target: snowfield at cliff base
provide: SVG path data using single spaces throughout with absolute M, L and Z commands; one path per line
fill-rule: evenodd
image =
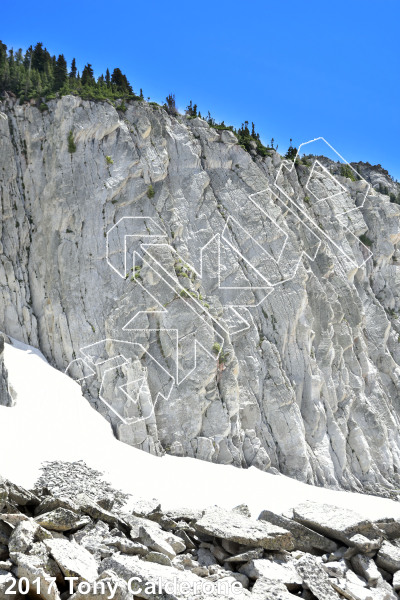
M 5 362 L 9 377 L 9 383 L 16 396 L 16 405 L 11 408 L 0 406 L 0 435 L 1 475 L 22 486 L 32 488 L 41 473 L 41 464 L 46 461 L 84 461 L 88 466 L 104 473 L 104 478 L 116 488 L 132 494 L 134 498 L 158 499 L 164 509 L 180 507 L 204 508 L 211 505 L 218 505 L 229 509 L 241 503 L 247 503 L 255 519 L 264 508 L 280 514 L 307 500 L 311 500 L 353 509 L 366 518 L 400 517 L 400 503 L 377 497 L 310 486 L 284 476 L 265 473 L 253 467 L 245 470 L 226 465 L 214 464 L 194 459 L 170 456 L 156 457 L 122 443 L 114 437 L 109 423 L 93 409 L 82 395 L 79 384 L 50 366 L 38 350 L 15 341 L 12 346 L 6 343 Z

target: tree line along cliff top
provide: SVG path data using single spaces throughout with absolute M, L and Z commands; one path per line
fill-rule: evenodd
M 145 101 L 142 88 L 136 95 L 126 75 L 117 67 L 95 78 L 92 64 L 87 63 L 80 74 L 77 68 L 75 58 L 72 59 L 69 70 L 65 55 L 51 55 L 41 41 L 30 47 L 25 51 L 10 49 L 0 41 L 0 96 L 7 94 L 18 98 L 20 103 L 36 101 L 39 109 L 43 112 L 48 110 L 47 101 L 69 94 L 78 96 L 85 100 L 106 101 L 113 103 L 117 100 L 116 108 L 123 113 L 127 108 L 125 102 L 134 101 Z M 255 156 L 266 157 L 278 150 L 273 137 L 268 145 L 264 145 L 253 123 L 246 121 L 237 129 L 222 122 L 218 123 L 209 113 L 202 117 L 197 105 L 190 102 L 185 111 L 188 118 L 205 118 L 209 125 L 218 130 L 231 130 L 237 138 L 239 145 Z M 299 156 L 290 139 L 290 144 L 284 157 L 310 167 L 311 156 Z M 166 98 L 163 107 L 172 115 L 178 115 L 174 94 L 170 93 Z M 395 194 L 381 183 L 375 188 L 378 192 L 389 195 L 392 202 L 400 203 L 400 194 Z M 346 165 L 341 165 L 340 175 L 353 179 L 355 173 Z M 373 166 L 366 163 L 351 163 L 356 167 L 361 164 L 370 166 L 371 170 L 380 168 L 391 179 L 389 174 L 379 165 Z M 154 106 L 161 106 L 154 102 L 148 102 Z

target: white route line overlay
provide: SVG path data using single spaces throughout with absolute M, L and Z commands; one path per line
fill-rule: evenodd
M 96 374 L 94 369 L 89 365 L 98 366 L 122 357 L 123 362 L 104 370 L 99 394 L 99 398 L 123 423 L 127 425 L 149 419 L 154 414 L 154 410 L 160 396 L 168 401 L 173 389 L 175 382 L 174 378 L 145 348 L 141 343 L 124 340 L 119 340 L 112 338 L 106 338 L 99 341 L 79 349 L 81 353 L 86 359 L 79 358 L 71 361 L 65 371 L 67 374 L 71 367 L 75 363 L 83 363 L 94 372 L 76 380 L 79 382 L 88 379 Z M 158 392 L 156 397 L 152 404 L 152 408 L 149 414 L 140 418 L 132 417 L 126 418 L 113 408 L 102 395 L 105 380 L 108 373 L 129 364 L 131 360 L 121 353 L 117 353 L 113 356 L 105 359 L 96 360 L 88 352 L 89 349 L 106 343 L 121 344 L 128 346 L 136 346 L 140 348 L 171 380 L 168 393 Z M 138 379 L 132 380 L 125 383 L 117 388 L 131 400 L 135 405 L 137 401 L 124 389 L 142 379 L 139 394 L 142 389 L 144 384 L 144 377 Z
M 319 137 L 304 143 L 300 144 L 294 161 L 283 161 L 278 171 L 275 181 L 275 185 L 280 192 L 284 195 L 286 199 L 294 205 L 298 211 L 300 211 L 304 218 L 311 222 L 315 229 L 314 234 L 326 239 L 341 253 L 349 260 L 351 264 L 357 268 L 362 267 L 372 256 L 371 250 L 364 244 L 360 240 L 344 223 L 344 222 L 338 218 L 360 209 L 363 208 L 368 194 L 372 186 L 364 179 L 358 173 L 323 137 Z M 356 241 L 364 247 L 367 256 L 360 265 L 351 257 L 314 221 L 294 199 L 290 197 L 278 183 L 279 178 L 285 169 L 290 173 L 295 167 L 295 160 L 299 157 L 301 148 L 316 141 L 323 141 L 339 158 L 344 164 L 348 165 L 351 169 L 366 185 L 366 190 L 361 204 L 360 205 L 333 216 L 337 219 L 348 235 L 352 236 Z M 306 189 L 315 197 L 312 191 L 307 189 L 316 164 L 327 172 L 331 178 L 333 178 L 338 186 L 343 189 L 343 185 L 317 160 L 315 160 L 311 172 L 306 185 Z M 325 198 L 317 200 L 320 202 L 341 194 L 343 192 L 339 192 Z M 297 214 L 291 208 L 285 205 L 293 214 Z M 277 199 L 282 202 L 278 195 L 274 194 Z
M 122 327 L 124 331 L 142 332 L 159 331 L 173 333 L 176 338 L 176 346 L 175 375 L 171 375 L 140 343 L 123 340 L 106 339 L 82 348 L 79 352 L 85 357 L 71 361 L 64 372 L 68 373 L 74 363 L 82 363 L 90 373 L 76 380 L 79 382 L 94 376 L 95 372 L 91 365 L 97 366 L 113 359 L 121 357 L 125 362 L 104 371 L 99 395 L 99 399 L 125 424 L 146 420 L 154 414 L 155 406 L 160 395 L 168 401 L 174 385 L 179 386 L 197 369 L 197 346 L 201 347 L 207 355 L 218 360 L 225 340 L 213 329 L 214 336 L 220 339 L 220 349 L 216 357 L 198 341 L 195 332 L 179 338 L 179 329 L 137 329 L 128 327 L 141 313 L 160 314 L 168 312 L 139 280 L 135 280 L 160 308 L 160 310 L 140 310 Z M 140 250 L 144 253 L 142 258 L 136 250 L 133 253 L 133 273 L 136 265 L 136 255 L 150 269 L 154 271 L 171 290 L 181 292 L 186 290 L 179 282 L 172 284 L 167 280 L 173 277 L 151 253 L 151 248 L 165 246 L 195 273 L 201 279 L 204 274 L 203 254 L 211 243 L 217 243 L 218 261 L 218 290 L 265 290 L 264 297 L 256 304 L 227 304 L 245 325 L 240 330 L 235 330 L 232 335 L 250 329 L 250 324 L 235 308 L 247 309 L 259 306 L 277 286 L 291 280 L 296 276 L 304 255 L 314 261 L 323 240 L 327 240 L 356 267 L 360 268 L 372 257 L 372 253 L 339 218 L 363 207 L 371 185 L 362 178 L 367 187 L 361 205 L 334 215 L 346 232 L 362 244 L 368 256 L 360 265 L 351 257 L 306 213 L 301 205 L 288 195 L 278 182 L 284 170 L 291 172 L 295 167 L 295 161 L 283 161 L 279 169 L 274 183 L 276 187 L 298 211 L 298 213 L 285 203 L 285 209 L 290 211 L 310 233 L 320 239 L 312 256 L 302 249 L 292 275 L 275 283 L 271 282 L 238 251 L 226 236 L 228 222 L 232 221 L 245 232 L 252 242 L 264 252 L 278 265 L 288 242 L 289 236 L 280 226 L 255 200 L 256 195 L 267 193 L 271 198 L 283 203 L 282 199 L 269 187 L 249 195 L 249 200 L 269 219 L 285 238 L 277 259 L 260 244 L 234 217 L 229 214 L 221 234 L 217 233 L 200 249 L 200 272 L 192 265 L 188 264 L 168 242 L 156 243 L 140 243 Z M 129 363 L 128 359 L 121 353 L 97 363 L 84 351 L 99 344 L 108 342 L 117 342 L 140 347 L 172 381 L 167 395 L 158 392 L 150 413 L 143 418 L 125 418 L 109 404 L 101 394 L 105 378 L 107 373 Z M 108 264 L 121 278 L 126 279 L 130 272 L 127 263 L 128 253 L 127 238 L 143 239 L 168 238 L 167 234 L 152 217 L 127 217 L 120 218 L 106 234 L 106 259 Z M 265 286 L 224 286 L 221 281 L 221 241 L 228 245 L 233 252 L 245 262 L 265 282 Z M 313 164 L 305 187 L 316 199 L 316 204 L 347 192 L 346 188 L 316 159 Z M 124 274 L 112 264 L 110 257 L 110 234 L 123 222 L 128 220 L 135 223 L 146 222 L 147 233 L 137 232 L 124 235 Z M 339 187 L 340 191 L 319 199 L 315 195 L 309 188 L 310 181 L 317 167 L 332 178 Z M 181 379 L 179 375 L 179 356 L 178 341 L 189 336 L 194 336 L 194 367 Z M 179 297 L 210 329 L 210 324 L 193 307 L 193 303 L 225 333 L 230 334 L 229 328 L 224 327 L 195 297 L 190 296 L 191 304 L 183 296 Z M 322 136 L 301 144 L 297 150 L 296 160 L 302 148 L 316 141 L 322 141 L 346 164 L 360 177 L 358 173 Z M 140 380 L 136 379 L 118 387 L 134 404 L 136 400 L 124 389 Z M 147 221 L 153 226 L 158 233 L 148 233 Z M 146 254 L 158 268 L 156 270 L 145 258 Z M 142 382 L 139 391 L 143 388 L 145 378 L 141 378 Z M 253 316 L 249 313 L 252 324 L 254 325 Z

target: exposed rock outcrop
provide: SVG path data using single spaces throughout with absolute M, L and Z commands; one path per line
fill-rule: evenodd
M 280 516 L 264 510 L 259 521 L 252 520 L 244 506 L 228 511 L 214 506 L 201 511 L 177 509 L 175 518 L 171 518 L 172 510 L 164 511 L 159 503 L 152 505 L 137 501 L 132 514 L 119 505 L 120 493 L 109 490 L 113 502 L 112 519 L 93 518 L 93 506 L 97 505 L 99 516 L 104 509 L 93 500 L 90 508 L 78 498 L 73 502 L 71 498 L 52 496 L 47 488 L 38 484 L 33 492 L 25 491 L 2 479 L 2 511 L 0 515 L 0 537 L 2 553 L 0 561 L 0 599 L 7 598 L 6 590 L 25 593 L 29 587 L 30 596 L 51 600 L 115 599 L 128 600 L 135 598 L 180 600 L 188 597 L 198 600 L 222 599 L 277 600 L 290 600 L 296 597 L 311 600 L 397 600 L 400 574 L 399 537 L 389 540 L 377 522 L 368 522 L 359 515 L 335 506 L 312 504 L 295 509 L 295 515 L 306 514 L 310 529 L 298 527 L 296 521 L 286 517 L 287 531 L 275 525 Z M 375 549 L 366 551 L 343 542 L 353 531 L 364 532 L 368 529 L 377 535 L 378 543 Z M 326 543 L 330 542 L 335 551 L 327 553 L 312 547 L 308 553 L 300 549 L 310 544 L 312 531 L 319 540 L 321 529 L 327 534 Z M 333 524 L 327 532 L 325 515 L 328 510 L 334 515 Z M 65 463 L 63 472 L 73 475 L 73 466 Z M 265 540 L 274 538 L 274 549 L 266 548 Z M 93 474 L 86 479 L 97 487 L 98 481 Z
M 13 402 L 9 391 L 7 370 L 4 364 L 4 337 L 0 332 L 0 406 L 12 406 Z
M 123 441 L 153 453 L 166 452 L 245 467 L 274 468 L 308 483 L 388 493 L 399 485 L 400 456 L 399 416 L 400 378 L 399 271 L 400 207 L 367 186 L 367 182 L 329 173 L 329 168 L 301 161 L 286 164 L 274 150 L 264 158 L 253 156 L 238 146 L 234 133 L 211 128 L 204 120 L 169 115 L 165 110 L 140 102 L 127 103 L 125 113 L 107 102 L 92 102 L 70 96 L 48 102 L 48 112 L 9 98 L 1 102 L 0 137 L 1 186 L 0 203 L 0 329 L 39 348 L 53 364 L 81 381 L 88 399 L 112 422 L 116 435 Z M 72 130 L 77 152 L 68 152 L 68 135 Z

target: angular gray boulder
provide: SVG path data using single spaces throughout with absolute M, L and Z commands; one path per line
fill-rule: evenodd
M 362 517 L 352 510 L 334 506 L 309 501 L 295 507 L 293 514 L 294 520 L 309 528 L 321 534 L 340 541 L 349 546 L 353 547 L 359 545 L 365 541 L 377 541 L 377 547 L 379 547 L 382 536 L 382 532 L 370 521 Z M 359 535 L 363 536 L 364 539 L 357 537 Z
M 39 516 L 35 517 L 35 521 L 44 528 L 53 531 L 57 531 L 61 532 L 81 529 L 86 525 L 90 523 L 90 518 L 87 516 L 81 516 L 77 513 L 62 507 L 61 507 L 49 512 L 40 514 Z
M 114 502 L 121 492 L 108 490 L 107 509 L 94 502 L 79 503 L 50 496 L 48 488 L 37 485 L 34 494 L 3 480 L 3 511 L 0 515 L 0 600 L 5 600 L 5 584 L 8 578 L 30 583 L 30 597 L 35 597 L 35 582 L 41 582 L 40 598 L 46 600 L 107 600 L 132 600 L 129 582 L 133 578 L 141 589 L 136 589 L 134 597 L 152 600 L 183 600 L 189 597 L 195 600 L 239 599 L 260 600 L 339 600 L 398 600 L 400 564 L 400 539 L 385 540 L 379 549 L 375 538 L 378 529 L 351 511 L 343 511 L 339 517 L 339 507 L 331 509 L 330 534 L 347 538 L 347 542 L 331 553 L 312 546 L 310 554 L 292 547 L 293 533 L 267 521 L 252 519 L 244 506 L 230 511 L 217 507 L 209 507 L 195 515 L 185 511 L 185 519 L 173 519 L 157 504 L 156 509 L 135 509 L 142 517 L 126 513 Z M 308 503 L 299 508 L 299 514 L 314 526 L 326 529 L 326 505 L 321 505 L 319 511 Z M 287 518 L 300 546 L 302 533 L 305 546 L 329 539 Z M 282 523 L 276 515 L 264 515 Z M 62 526 L 63 531 L 45 528 Z M 67 582 L 67 578 L 76 578 L 75 583 Z M 183 537 L 176 536 L 177 532 L 185 533 Z M 90 487 L 91 479 L 83 485 Z M 85 514 L 85 509 L 96 517 Z M 49 578 L 55 579 L 49 587 Z
M 400 547 L 385 541 L 379 551 L 376 557 L 376 561 L 378 566 L 390 573 L 394 573 L 400 570 Z
M 131 578 L 136 578 L 136 590 L 135 595 L 140 598 L 152 599 L 163 598 L 170 600 L 187 600 L 188 594 L 197 600 L 209 600 L 223 597 L 227 600 L 244 600 L 250 597 L 250 593 L 243 589 L 233 593 L 229 593 L 229 585 L 233 582 L 227 582 L 226 587 L 221 583 L 214 582 L 208 581 L 207 591 L 203 591 L 206 581 L 189 571 L 181 571 L 173 567 L 139 560 L 137 557 L 115 555 L 104 560 L 101 566 L 101 570 L 112 570 L 119 577 L 128 582 Z M 146 586 L 154 586 L 155 593 L 146 593 Z M 221 595 L 220 589 L 227 589 L 227 595 Z
M 17 563 L 17 575 L 19 579 L 23 577 L 28 580 L 32 590 L 40 590 L 40 595 L 38 596 L 44 600 L 60 600 L 59 590 L 55 584 L 51 584 L 50 574 L 44 570 L 44 566 L 40 558 L 35 556 L 26 556 L 19 553 Z
M 219 507 L 210 507 L 205 510 L 201 519 L 195 523 L 194 527 L 198 532 L 203 533 L 226 540 L 249 546 L 260 546 L 265 549 L 273 550 L 282 549 L 289 550 L 293 548 L 293 542 L 291 533 L 283 528 L 273 525 L 267 522 L 256 521 L 237 513 L 232 512 Z
M 268 510 L 263 510 L 257 519 L 268 522 L 281 527 L 291 532 L 293 539 L 295 549 L 307 552 L 318 550 L 328 553 L 335 552 L 338 547 L 337 543 L 323 535 L 320 534 L 313 530 L 292 519 L 287 518 L 282 515 L 278 515 Z
M 49 541 L 52 537 L 51 533 L 44 529 L 32 519 L 27 519 L 20 522 L 14 528 L 9 540 L 8 545 L 10 556 L 12 559 L 15 554 L 27 552 L 31 549 L 35 541 Z
M 252 590 L 251 600 L 293 600 L 299 596 L 293 594 L 289 592 L 287 588 L 283 583 L 261 577 L 255 583 Z
M 8 572 L 0 569 L 0 600 L 10 600 L 11 597 L 14 600 L 22 600 L 27 598 L 23 595 L 17 592 L 17 580 L 15 576 Z M 9 590 L 16 591 L 16 593 L 10 596 Z
M 227 563 L 242 563 L 262 558 L 264 552 L 264 548 L 255 548 L 239 554 L 233 556 L 229 556 L 226 560 Z
M 326 573 L 318 562 L 315 557 L 306 554 L 296 562 L 296 570 L 306 586 L 318 600 L 342 600 L 342 598 L 333 588 L 327 574 Z
M 377 582 L 381 579 L 381 575 L 378 569 L 374 560 L 369 557 L 358 554 L 351 558 L 351 564 L 353 568 L 356 573 L 364 578 L 371 587 L 375 586 Z
M 250 579 L 255 580 L 262 578 L 282 583 L 286 586 L 289 591 L 301 588 L 303 580 L 296 569 L 296 561 L 288 561 L 261 559 L 257 559 L 249 562 L 239 568 L 239 572 L 246 575 Z
M 71 596 L 71 600 L 110 600 L 111 596 L 115 600 L 132 600 L 132 595 L 129 591 L 127 583 L 123 580 L 117 577 L 113 571 L 104 571 L 94 583 L 88 592 L 83 593 L 81 592 L 77 592 Z
M 43 542 L 49 552 L 59 566 L 65 577 L 77 577 L 79 581 L 94 582 L 98 575 L 98 566 L 94 557 L 84 548 L 79 545 L 75 542 L 71 542 L 67 539 L 54 539 Z
M 154 529 L 144 527 L 140 527 L 139 533 L 139 537 L 142 543 L 151 549 L 155 551 L 163 554 L 172 560 L 176 555 L 175 551 L 165 538 L 165 534 L 163 535 Z
M 390 540 L 393 539 L 400 539 L 400 518 L 396 519 L 392 517 L 393 518 L 378 519 L 380 520 L 375 521 L 375 525 L 382 531 L 384 532 L 386 538 Z

